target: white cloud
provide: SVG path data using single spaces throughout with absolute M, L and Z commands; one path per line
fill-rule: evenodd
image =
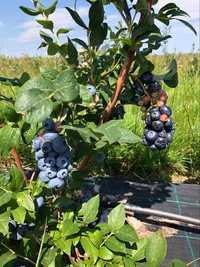
M 29 20 L 31 21 L 27 21 L 20 25 L 20 27 L 22 30 L 21 34 L 18 36 L 17 41 L 21 43 L 30 43 L 34 41 L 39 39 L 39 30 L 43 29 L 42 28 L 35 20 Z M 59 8 L 49 17 L 54 23 L 55 29 L 57 29 L 62 27 L 69 28 L 73 28 L 71 29 L 77 28 L 77 26 L 68 12 L 65 8 Z M 77 11 L 82 18 L 86 17 L 88 13 L 88 8 L 84 7 L 80 7 Z

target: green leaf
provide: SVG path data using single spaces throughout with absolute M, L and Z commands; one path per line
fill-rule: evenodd
M 58 29 L 58 30 L 56 34 L 58 38 L 60 36 L 58 35 L 69 33 L 70 31 L 70 29 L 65 28 L 62 28 Z
M 116 232 L 124 225 L 125 221 L 125 210 L 123 205 L 121 204 L 118 205 L 118 206 L 113 209 L 112 210 L 109 214 L 108 217 L 108 225 L 110 228 L 112 232 Z
M 10 180 L 9 187 L 11 191 L 16 192 L 20 191 L 22 188 L 24 184 L 24 178 L 20 170 L 14 165 L 10 168 L 9 172 L 10 178 Z
M 18 205 L 25 208 L 25 209 L 29 211 L 33 211 L 35 210 L 35 206 L 33 200 L 30 195 L 28 191 L 25 191 L 17 193 L 16 197 Z
M 50 16 L 48 15 L 53 14 L 56 9 L 58 1 L 59 0 L 54 0 L 56 1 L 53 1 L 51 5 L 47 8 L 44 10 L 44 14 L 47 16 Z
M 63 238 L 59 238 L 61 239 L 55 241 L 55 243 L 56 247 L 65 253 L 69 256 L 71 256 L 71 255 L 72 239 L 67 239 L 67 240 Z
M 20 9 L 25 13 L 31 16 L 36 16 L 40 14 L 41 14 L 41 12 L 30 8 L 28 8 L 24 6 L 20 6 Z
M 18 148 L 21 140 L 21 137 L 19 128 L 13 128 L 15 127 L 9 124 L 0 129 L 0 141 L 1 139 L 0 146 L 0 155 L 3 157 L 8 156 L 8 153 L 9 155 L 11 149 L 15 147 L 16 148 Z
M 78 65 L 78 52 L 76 48 L 70 38 L 68 38 L 68 63 L 72 65 Z
M 141 141 L 141 139 L 133 133 L 129 131 L 123 127 L 123 121 L 121 120 L 114 120 L 107 122 L 98 127 L 99 128 L 94 129 L 95 132 L 100 133 L 103 135 L 101 140 L 110 144 L 118 143 L 119 144 L 127 143 L 132 144 L 136 143 Z
M 171 260 L 173 261 L 165 267 L 186 267 L 187 265 L 182 261 L 177 259 L 173 259 L 175 260 Z
M 81 237 L 80 241 L 81 245 L 83 248 L 86 254 L 92 258 L 93 259 L 93 263 L 95 263 L 97 260 L 99 253 L 98 249 L 97 249 L 89 239 L 90 238 L 85 237 Z
M 72 221 L 72 219 L 65 219 L 63 223 L 63 227 L 62 231 L 64 236 L 67 237 L 75 234 L 79 232 L 80 230 L 80 229 L 77 224 Z
M 111 260 L 112 259 L 114 255 L 113 254 L 109 249 L 104 246 L 100 248 L 99 251 L 99 258 L 103 259 L 104 260 Z
M 151 266 L 154 267 L 159 267 L 165 258 L 167 253 L 167 242 L 165 238 L 163 236 L 161 232 L 158 232 L 154 233 L 149 237 L 145 253 L 147 263 Z
M 54 43 L 49 43 L 47 51 L 48 55 L 52 56 L 56 55 L 59 50 L 59 48 L 58 44 Z
M 17 258 L 16 254 L 13 254 L 13 252 L 8 251 L 5 253 L 0 255 L 0 267 L 4 267 L 7 266 L 8 263 L 13 261 L 13 260 Z
M 170 64 L 169 69 L 169 70 L 166 74 L 160 75 L 156 77 L 160 80 L 162 80 L 170 87 L 175 88 L 178 84 L 178 77 L 177 68 L 177 64 L 175 59 L 174 58 Z
M 103 23 L 104 19 L 104 11 L 103 4 L 101 0 L 97 0 L 96 2 L 92 3 L 89 11 L 89 29 L 91 30 L 95 30 L 95 28 Z
M 125 267 L 135 267 L 136 265 L 135 266 L 135 261 L 127 257 L 124 257 L 123 260 Z
M 46 249 L 45 253 L 42 255 L 42 259 L 41 263 L 45 266 L 49 266 L 55 259 L 57 254 L 57 249 L 53 247 Z
M 87 50 L 88 50 L 88 45 L 82 40 L 78 38 L 73 38 L 72 40 Z
M 65 71 L 61 72 L 58 76 L 55 81 L 55 87 L 54 96 L 58 101 L 67 102 L 71 102 L 76 99 L 79 95 L 79 85 L 75 77 L 74 70 L 72 69 L 66 69 Z
M 2 191 L 4 190 L 0 189 L 0 207 L 6 204 L 11 200 L 12 196 L 12 192 L 6 191 Z
M 148 243 L 148 239 L 147 238 L 141 239 L 136 243 L 137 249 L 133 250 L 133 249 L 130 250 L 130 254 L 128 250 L 128 252 L 135 261 L 139 261 L 144 259 L 145 257 L 145 253 L 146 247 Z
M 59 73 L 58 70 L 51 68 L 46 68 L 42 67 L 41 66 L 40 71 L 42 78 L 44 78 L 46 80 L 51 80 L 49 81 L 55 80 Z
M 197 32 L 193 26 L 188 22 L 184 20 L 180 19 L 175 18 L 177 19 L 176 20 L 180 21 L 182 23 L 186 26 L 191 30 L 192 30 L 195 35 L 197 35 Z
M 103 241 L 104 235 L 101 230 L 97 229 L 98 230 L 92 230 L 92 231 L 88 233 L 88 236 L 92 243 L 98 248 L 99 248 Z
M 126 253 L 126 248 L 125 244 L 116 239 L 114 236 L 111 236 L 105 243 L 106 247 L 109 249 L 114 252 L 125 253 Z
M 46 32 L 40 31 L 40 37 L 49 44 L 54 42 L 53 41 L 53 40 Z
M 90 45 L 93 46 L 98 46 L 98 47 L 103 43 L 107 36 L 108 28 L 108 27 L 107 23 L 103 23 L 99 25 L 98 25 L 91 31 L 90 36 Z
M 88 28 L 84 22 L 76 11 L 71 9 L 72 8 L 67 7 L 66 8 L 72 17 L 75 22 L 80 26 L 86 29 L 87 30 Z
M 118 238 L 118 239 L 125 242 L 129 242 L 133 243 L 138 241 L 138 236 L 136 232 L 133 227 L 127 224 L 125 225 L 123 225 L 120 229 L 118 233 L 114 235 Z
M 11 212 L 13 216 L 15 221 L 19 224 L 23 224 L 25 220 L 26 212 L 26 211 L 23 207 L 19 207 L 15 209 L 11 211 Z
M 7 235 L 9 232 L 8 224 L 9 222 L 10 216 L 9 212 L 5 212 L 1 214 L 0 215 L 0 233 L 4 234 L 2 235 Z
M 84 223 L 87 224 L 91 223 L 95 221 L 99 210 L 100 200 L 99 195 L 97 195 L 89 200 L 88 202 L 84 203 L 83 204 L 81 209 L 79 210 L 78 215 L 79 216 L 81 216 Z
M 47 20 L 43 20 L 39 19 L 41 20 L 35 20 L 46 29 L 48 29 L 52 31 L 54 26 L 53 21 Z

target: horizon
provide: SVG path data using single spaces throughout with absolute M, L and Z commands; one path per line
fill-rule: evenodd
M 46 52 L 46 49 L 36 50 L 40 43 L 39 31 L 41 28 L 35 21 L 35 17 L 32 17 L 25 14 L 18 8 L 22 5 L 31 7 L 29 0 L 9 0 L 1 3 L 0 18 L 0 55 L 12 57 L 33 56 L 45 56 Z M 200 5 L 198 0 L 185 1 L 177 0 L 173 1 L 191 16 L 186 20 L 191 23 L 198 33 L 196 37 L 193 32 L 177 21 L 172 23 L 170 28 L 162 27 L 163 32 L 169 31 L 172 37 L 168 42 L 166 48 L 165 52 L 163 46 L 155 53 L 160 55 L 166 52 L 173 54 L 185 54 L 193 52 L 198 52 L 200 48 L 200 37 L 199 33 L 200 23 L 200 16 L 199 11 Z M 75 30 L 70 33 L 71 37 L 77 35 L 81 38 L 84 38 L 82 29 L 75 24 L 65 8 L 66 4 L 66 0 L 59 0 L 58 7 L 55 13 L 51 17 L 55 24 L 56 28 L 63 27 L 72 28 Z M 106 9 L 107 21 L 113 28 L 119 20 L 114 7 L 109 5 Z M 88 6 L 86 1 L 80 0 L 78 1 L 77 8 L 82 18 L 87 22 Z M 159 4 L 155 5 L 156 10 L 170 1 L 160 0 Z M 44 5 L 48 5 L 53 1 L 49 0 L 43 0 Z M 69 1 L 68 6 L 73 7 L 74 1 Z

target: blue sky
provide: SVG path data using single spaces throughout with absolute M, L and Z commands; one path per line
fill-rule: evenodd
M 1 0 L 0 7 L 0 54 L 5 54 L 10 56 L 33 55 L 45 54 L 45 50 L 37 50 L 40 40 L 38 32 L 40 28 L 35 22 L 35 18 L 27 15 L 23 14 L 19 8 L 20 5 L 31 6 L 31 0 Z M 178 22 L 174 22 L 173 21 L 170 32 L 174 38 L 168 42 L 168 52 L 190 52 L 192 49 L 192 45 L 195 44 L 196 51 L 199 47 L 199 36 L 195 37 L 193 33 Z M 74 24 L 64 7 L 67 6 L 73 6 L 74 0 L 59 0 L 59 6 L 52 18 L 55 22 L 56 27 L 66 27 L 74 29 L 74 32 L 80 37 L 84 36 L 82 30 Z M 200 27 L 200 8 L 199 0 L 175 0 L 177 1 L 172 1 L 189 13 L 191 17 L 187 19 L 194 26 L 197 31 Z M 83 19 L 87 19 L 88 8 L 85 0 L 77 0 L 77 7 Z M 118 22 L 118 17 L 114 8 L 111 7 L 107 8 L 107 20 L 114 25 Z M 159 4 L 154 8 L 158 8 L 166 4 L 171 1 L 165 0 L 159 0 Z M 43 0 L 43 4 L 50 4 L 52 0 Z M 163 31 L 165 30 L 163 26 Z

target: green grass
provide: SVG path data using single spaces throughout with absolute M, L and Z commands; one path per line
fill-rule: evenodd
M 128 146 L 115 146 L 108 149 L 108 158 L 102 172 L 109 174 L 118 174 L 122 173 L 126 175 L 131 175 L 135 174 L 146 179 L 158 179 L 171 180 L 173 175 L 180 176 L 187 176 L 197 181 L 200 176 L 200 92 L 199 88 L 200 80 L 200 61 L 199 54 L 188 54 L 186 55 L 176 55 L 179 71 L 179 86 L 175 89 L 171 89 L 163 86 L 167 91 L 169 95 L 169 100 L 168 105 L 170 105 L 173 111 L 173 117 L 176 123 L 176 135 L 173 143 L 167 151 L 163 152 L 152 152 L 140 144 Z M 0 57 L 0 76 L 15 77 L 19 77 L 25 71 L 34 76 L 38 75 L 40 66 L 57 66 L 60 61 L 49 58 L 33 58 L 25 57 L 18 59 L 14 58 Z M 141 137 L 145 125 L 141 118 L 142 114 L 137 106 L 126 106 L 125 125 Z M 156 67 L 155 73 L 163 73 L 173 56 L 174 55 L 168 55 L 164 56 L 153 56 L 152 58 Z M 14 93 L 11 88 L 0 86 L 0 93 L 7 94 Z M 0 108 L 4 108 L 1 103 Z

